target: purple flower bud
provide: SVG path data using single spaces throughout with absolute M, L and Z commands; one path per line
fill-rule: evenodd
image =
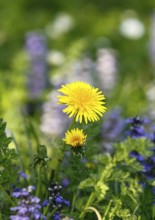
M 63 202 L 66 206 L 70 206 L 70 201 L 66 200 L 63 201 Z
M 69 178 L 64 178 L 61 183 L 63 187 L 67 187 L 70 183 L 70 182 Z
M 42 203 L 43 208 L 44 206 L 48 206 L 49 205 L 49 201 L 48 200 L 44 200 Z
M 55 212 L 53 216 L 53 220 L 61 220 L 61 216 L 60 212 Z
M 63 197 L 61 196 L 56 196 L 55 198 L 55 202 L 58 203 L 63 203 Z
M 19 176 L 24 178 L 25 179 L 29 178 L 28 177 L 24 172 L 19 172 Z

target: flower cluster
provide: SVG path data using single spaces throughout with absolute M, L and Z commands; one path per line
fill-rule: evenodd
M 55 211 L 52 217 L 53 217 L 53 220 L 61 220 L 62 215 L 61 212 L 62 208 L 65 206 L 69 206 L 70 204 L 70 202 L 69 201 L 64 199 L 61 195 L 62 186 L 57 184 L 56 182 L 52 182 L 50 185 L 50 187 L 48 187 L 49 195 L 48 201 L 47 201 L 50 207 L 51 211 L 55 210 Z
M 124 118 L 121 116 L 122 110 L 121 108 L 116 107 L 116 108 L 112 110 L 105 114 L 105 116 L 102 125 L 100 133 L 101 137 L 103 141 L 103 144 L 104 148 L 102 150 L 110 152 L 114 149 L 113 148 L 112 143 L 121 139 L 122 139 L 122 133 L 125 128 L 126 123 Z
M 146 119 L 141 119 L 140 117 L 136 116 L 132 118 L 129 118 L 127 121 L 127 123 L 130 124 L 130 129 L 127 133 L 126 131 L 126 135 L 131 137 L 133 138 L 148 137 L 148 136 L 143 125 L 144 124 L 148 123 L 148 120 Z
M 19 219 L 27 220 L 32 219 L 36 220 L 41 219 L 46 220 L 46 217 L 41 214 L 40 209 L 41 209 L 40 200 L 39 198 L 32 195 L 32 193 L 35 189 L 35 187 L 33 186 L 28 186 L 27 188 L 23 188 L 17 189 L 12 193 L 12 196 L 16 199 L 18 199 L 18 205 L 14 207 L 12 207 L 9 209 L 13 212 L 17 212 L 16 213 L 15 215 L 11 215 L 10 218 L 12 220 L 21 220 Z
M 114 50 L 110 49 L 102 48 L 97 51 L 97 55 L 96 70 L 98 74 L 99 81 L 102 86 L 107 93 L 108 96 L 110 90 L 112 90 L 115 85 L 117 81 L 117 73 L 118 69 L 117 66 L 116 53 Z
M 101 91 L 100 92 L 98 88 L 95 88 L 88 84 L 83 82 L 78 81 L 66 85 L 62 85 L 62 86 L 58 91 L 64 95 L 58 95 L 58 104 L 65 104 L 67 107 L 62 111 L 71 117 L 72 117 L 74 118 L 76 122 L 81 122 L 79 123 L 85 122 L 85 123 L 98 121 L 103 114 L 106 110 L 105 104 L 104 100 L 105 98 Z M 75 153 L 79 154 L 83 153 L 83 147 L 85 143 L 87 135 L 85 135 L 83 130 L 81 129 L 76 128 L 74 129 L 68 130 L 65 134 L 64 142 L 72 147 L 72 151 Z
M 28 96 L 30 100 L 27 106 L 27 111 L 29 114 L 33 114 L 37 107 L 35 102 L 34 104 L 33 102 L 40 98 L 43 94 L 48 85 L 48 77 L 47 70 L 46 57 L 47 53 L 46 40 L 45 35 L 39 32 L 28 32 L 26 36 L 26 43 L 25 48 L 28 56 L 29 62 L 28 72 L 27 77 L 27 82 Z
M 26 49 L 30 62 L 29 72 L 28 77 L 28 89 L 31 97 L 34 98 L 38 98 L 42 93 L 46 87 L 47 85 L 47 71 L 46 60 L 45 60 L 47 52 L 46 44 L 46 40 L 44 35 L 40 33 L 35 32 L 31 32 L 27 34 L 26 39 Z
M 145 118 L 146 119 L 141 118 L 137 116 L 136 116 L 132 118 L 129 118 L 127 121 L 127 123 L 130 124 L 130 128 L 129 129 L 126 133 L 126 135 L 131 137 L 132 138 L 148 138 L 151 142 L 155 144 L 155 126 L 151 127 L 151 132 L 146 131 L 145 127 L 144 126 L 145 124 L 149 124 L 149 120 Z M 153 133 L 152 131 L 153 128 Z
M 138 162 L 142 165 L 143 169 L 141 172 L 141 175 L 142 173 L 144 177 L 148 180 L 153 179 L 151 180 L 155 180 L 155 148 L 149 150 L 153 151 L 153 155 L 149 156 L 150 157 L 145 158 L 140 154 L 136 151 L 132 151 L 130 154 L 130 156 L 131 156 L 137 159 Z
M 62 111 L 63 107 L 64 106 L 57 105 L 57 100 L 56 96 L 57 92 L 54 88 L 51 93 L 48 96 L 46 102 L 45 101 L 42 107 L 42 112 L 41 123 L 40 128 L 42 132 L 48 135 L 55 137 L 60 136 L 60 137 L 63 136 L 64 132 L 68 126 L 70 120 L 67 118 L 64 119 L 64 115 Z
M 138 162 L 142 165 L 143 169 L 141 172 L 142 175 L 147 179 L 155 179 L 155 148 L 151 148 L 150 150 L 154 153 L 152 155 L 145 158 L 140 153 L 135 150 L 131 152 L 130 151 L 130 156 L 136 158 Z M 146 119 L 141 119 L 141 118 L 137 116 L 129 119 L 128 118 L 128 123 L 132 124 L 131 125 L 130 129 L 127 133 L 130 137 L 135 138 L 148 138 L 153 144 L 155 140 L 155 136 L 154 133 L 152 134 L 147 133 L 143 125 L 148 123 L 148 120 Z

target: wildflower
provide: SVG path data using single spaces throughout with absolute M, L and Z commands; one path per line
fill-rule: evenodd
M 148 137 L 148 135 L 145 130 L 143 124 L 149 123 L 148 122 L 148 120 L 146 119 L 141 119 L 140 117 L 136 116 L 132 118 L 129 118 L 127 121 L 127 123 L 131 124 L 130 125 L 130 127 L 129 131 L 126 132 L 126 135 L 131 137 L 134 138 L 141 138 Z
M 108 143 L 112 142 L 116 140 L 118 140 L 121 135 L 122 132 L 125 127 L 125 119 L 121 117 L 122 109 L 118 107 L 116 107 L 116 108 L 112 110 L 105 114 L 104 121 L 102 125 L 101 134 L 103 138 L 105 145 L 105 142 Z
M 53 220 L 61 220 L 61 216 L 62 216 L 60 212 L 55 212 L 53 215 Z
M 72 129 L 71 131 L 67 131 L 65 134 L 66 137 L 63 139 L 66 143 L 67 144 L 71 145 L 73 148 L 80 147 L 84 145 L 86 140 L 87 135 L 85 135 L 82 129 L 81 129 L 75 128 L 77 129 Z
M 63 179 L 61 183 L 62 185 L 62 187 L 67 187 L 70 183 L 70 179 L 66 177 L 66 178 Z
M 46 59 L 47 53 L 47 48 L 45 35 L 39 32 L 30 32 L 26 34 L 26 38 L 25 47 L 28 59 L 27 81 L 26 83 L 28 95 L 28 101 L 26 105 L 26 111 L 29 115 L 33 115 L 37 110 L 38 112 L 38 106 L 40 106 L 41 102 L 41 98 L 45 90 L 49 85 L 47 65 Z
M 36 220 L 41 219 L 47 220 L 45 219 L 47 218 L 40 213 L 41 205 L 38 203 L 40 203 L 40 199 L 39 198 L 32 195 L 32 193 L 35 189 L 35 187 L 33 186 L 27 186 L 29 187 L 25 188 L 18 189 L 12 193 L 12 196 L 17 199 L 18 199 L 18 205 L 15 207 L 11 207 L 10 210 L 16 213 L 15 215 L 11 215 L 10 218 L 12 220 L 21 220 L 19 219 L 27 220 L 32 219 Z
M 78 81 L 69 84 L 63 85 L 62 86 L 58 91 L 65 95 L 59 95 L 58 98 L 58 104 L 65 104 L 67 107 L 62 111 L 65 113 L 70 117 L 75 116 L 75 120 L 78 121 L 79 119 L 80 123 L 82 123 L 83 119 L 87 125 L 88 121 L 93 122 L 99 120 L 100 118 L 106 110 L 106 108 L 104 105 L 104 101 L 105 97 L 102 93 L 98 88 L 95 88 L 88 84 L 83 82 Z
M 52 212 L 53 212 L 54 208 L 55 210 L 55 211 L 52 217 L 53 217 L 53 220 L 61 220 L 62 215 L 61 212 L 62 208 L 66 206 L 67 208 L 70 204 L 70 202 L 69 201 L 64 199 L 61 195 L 62 186 L 57 184 L 56 182 L 52 182 L 48 188 L 49 194 L 48 202 Z
M 149 138 L 151 142 L 155 144 L 155 132 L 154 132 L 150 134 L 149 133 L 148 138 Z
M 102 48 L 97 51 L 97 55 L 96 70 L 98 75 L 99 81 L 102 86 L 107 94 L 108 96 L 110 89 L 111 91 L 114 87 L 117 81 L 117 74 L 118 70 L 117 66 L 116 54 L 114 50 L 110 49 Z
M 19 172 L 19 176 L 25 179 L 29 178 L 28 177 L 24 172 Z
M 136 158 L 139 162 L 143 162 L 145 160 L 143 156 L 136 151 L 131 151 L 129 155 L 132 157 Z
M 62 111 L 63 107 L 64 106 L 57 105 L 57 99 L 56 94 L 57 96 L 57 92 L 56 90 L 52 90 L 52 91 L 49 95 L 48 100 L 45 102 L 44 102 L 42 110 L 43 110 L 43 112 L 41 120 L 41 124 L 40 129 L 41 127 L 42 132 L 48 135 L 57 136 L 63 136 L 64 132 L 68 126 L 70 122 L 70 121 L 67 117 L 64 121 L 64 116 Z
M 136 159 L 140 164 L 142 167 L 142 171 L 139 173 L 143 174 L 141 175 L 147 179 L 145 180 L 151 180 L 149 179 L 154 180 L 155 178 L 155 156 L 154 154 L 145 158 L 139 153 L 136 151 L 131 151 L 129 155 L 130 156 L 136 158 Z M 151 148 L 150 150 L 152 150 Z

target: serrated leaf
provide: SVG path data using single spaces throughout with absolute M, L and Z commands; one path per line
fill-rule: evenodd
M 93 187 L 94 185 L 94 179 L 90 178 L 88 178 L 86 179 L 80 183 L 78 187 L 79 189 L 83 189 L 89 187 Z
M 6 122 L 4 122 L 1 118 L 0 121 L 0 169 L 0 183 L 1 185 L 5 185 L 6 188 L 8 183 L 13 184 L 14 181 L 15 183 L 16 174 L 15 169 L 14 169 L 12 160 L 16 158 L 17 154 L 16 154 L 14 149 L 9 149 L 9 144 L 11 143 L 12 139 L 11 137 L 7 137 L 5 129 L 6 129 Z

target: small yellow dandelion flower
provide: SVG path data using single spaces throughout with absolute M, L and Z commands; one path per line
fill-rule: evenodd
M 85 143 L 87 135 L 85 135 L 82 129 L 75 128 L 77 129 L 73 129 L 70 131 L 68 130 L 65 134 L 65 138 L 62 140 L 64 140 L 66 144 L 70 145 L 74 148 L 83 146 Z
M 75 120 L 77 121 L 79 120 L 81 124 L 84 118 L 84 120 L 87 125 L 88 121 L 93 122 L 99 120 L 100 118 L 106 110 L 106 108 L 104 105 L 104 101 L 105 97 L 102 93 L 98 88 L 95 88 L 88 84 L 83 82 L 74 82 L 69 84 L 63 85 L 62 86 L 58 91 L 65 95 L 59 95 L 58 98 L 58 104 L 65 104 L 67 107 L 62 111 L 65 113 L 70 117 L 75 116 Z

